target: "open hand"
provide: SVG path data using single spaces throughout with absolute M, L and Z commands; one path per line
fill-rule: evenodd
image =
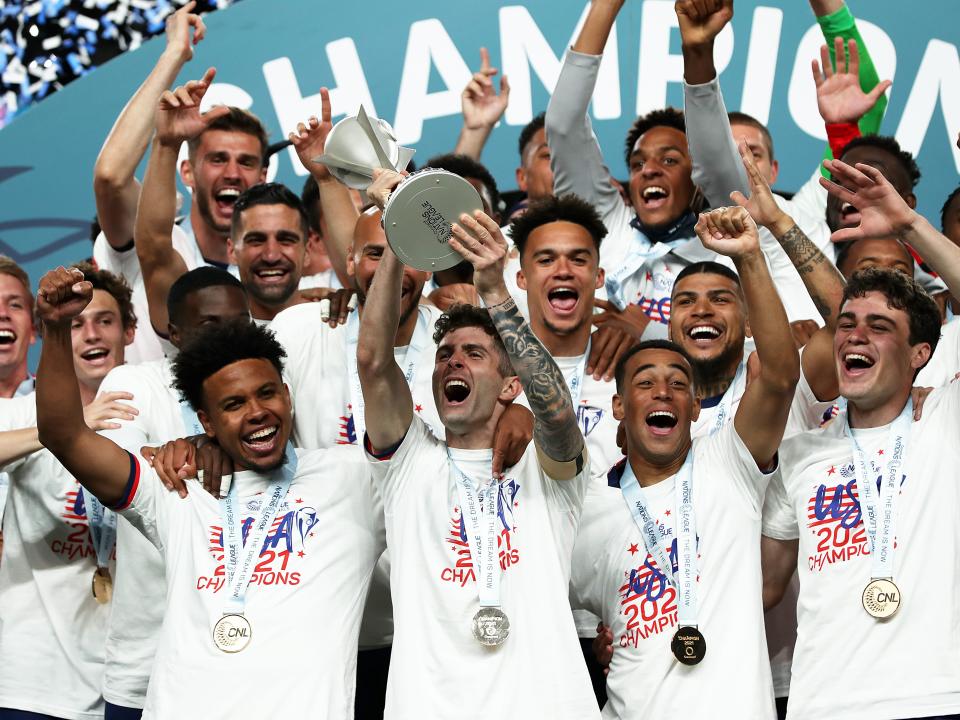
M 595 299 L 593 304 L 604 311 L 593 316 L 592 323 L 602 330 L 607 327 L 613 327 L 630 337 L 632 341 L 640 341 L 644 331 L 651 320 L 650 316 L 646 315 L 637 304 L 628 304 L 622 311 L 612 302 L 599 299 Z
M 131 405 L 118 401 L 123 400 L 133 400 L 134 396 L 127 392 L 105 392 L 98 395 L 93 402 L 83 408 L 84 419 L 88 427 L 96 431 L 104 430 L 117 429 L 122 426 L 118 423 L 112 421 L 119 420 L 133 421 L 139 413 L 137 409 Z
M 498 304 L 510 297 L 503 277 L 508 251 L 508 246 L 497 223 L 482 211 L 477 209 L 472 217 L 465 213 L 460 216 L 459 222 L 452 225 L 452 234 L 449 245 L 474 267 L 474 284 L 479 294 L 489 306 Z
M 230 110 L 225 106 L 217 106 L 204 113 L 200 113 L 200 105 L 216 74 L 215 68 L 210 67 L 201 80 L 194 80 L 171 91 L 167 90 L 161 95 L 156 116 L 156 137 L 161 144 L 177 148 L 184 142 L 199 135 L 216 119 L 227 114 Z
M 492 79 L 498 72 L 497 68 L 491 67 L 488 49 L 483 46 L 480 50 L 481 58 L 481 68 L 473 76 L 461 95 L 462 112 L 465 128 L 473 130 L 493 127 L 500 119 L 508 106 L 510 87 L 506 76 L 501 76 L 499 95 L 494 89 Z
M 68 322 L 80 314 L 92 299 L 93 287 L 91 283 L 84 280 L 83 272 L 76 268 L 67 269 L 61 266 L 44 275 L 40 282 L 37 297 L 37 311 L 40 318 L 44 323 L 54 324 Z
M 874 106 L 881 96 L 892 84 L 889 80 L 879 82 L 869 93 L 865 93 L 860 86 L 859 71 L 859 54 L 856 40 L 850 39 L 845 53 L 843 38 L 838 36 L 835 41 L 836 71 L 832 66 L 827 45 L 821 46 L 821 61 L 812 60 L 812 68 L 820 113 L 826 123 L 857 123 Z
M 604 301 L 599 301 L 614 309 L 600 315 L 594 315 L 594 318 L 604 318 L 597 324 L 599 329 L 591 335 L 590 354 L 586 361 L 585 372 L 598 381 L 602 379 L 608 381 L 613 379 L 616 366 L 621 356 L 639 340 L 635 334 L 637 327 L 630 326 L 626 329 L 613 320 L 614 316 L 621 313 L 615 306 Z
M 832 181 L 820 176 L 819 182 L 828 192 L 844 202 L 850 202 L 860 213 L 862 222 L 856 227 L 837 230 L 831 236 L 832 243 L 872 238 L 882 238 L 902 235 L 914 222 L 916 213 L 882 174 L 878 169 L 859 162 L 855 167 L 838 160 L 824 160 L 824 167 L 831 172 Z M 853 188 L 849 190 L 838 182 Z
M 299 123 L 296 132 L 289 133 L 288 137 L 296 151 L 299 159 L 303 165 L 313 176 L 317 182 L 324 182 L 332 177 L 326 165 L 313 160 L 325 153 L 325 143 L 328 136 L 333 127 L 331 106 L 329 90 L 323 86 L 320 90 L 321 104 L 321 117 L 318 121 L 317 116 L 311 116 L 306 123 Z

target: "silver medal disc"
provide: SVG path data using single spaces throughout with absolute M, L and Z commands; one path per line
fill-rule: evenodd
M 483 209 L 482 200 L 474 187 L 462 177 L 440 169 L 427 168 L 406 178 L 391 194 L 383 212 L 383 225 L 390 247 L 404 264 L 425 271 L 440 271 L 455 266 L 464 259 L 450 247 L 451 226 L 464 213 L 472 215 L 475 210 Z
M 213 641 L 218 649 L 226 653 L 236 653 L 245 649 L 250 642 L 252 635 L 251 623 L 241 614 L 226 614 L 213 627 Z
M 510 627 L 509 619 L 499 607 L 481 607 L 473 617 L 472 626 L 474 636 L 481 645 L 492 647 L 501 645 L 509 637 Z
M 869 615 L 878 619 L 886 619 L 892 617 L 898 610 L 901 603 L 901 594 L 893 580 L 881 578 L 872 580 L 865 588 L 862 595 L 862 603 L 864 608 Z

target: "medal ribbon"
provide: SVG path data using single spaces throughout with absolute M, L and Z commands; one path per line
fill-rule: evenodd
M 585 371 L 586 363 L 591 351 L 592 339 L 588 339 L 588 342 L 585 353 L 579 361 L 573 373 L 567 380 L 568 387 L 570 392 L 575 411 L 579 405 L 585 379 Z
M 884 450 L 887 461 L 879 492 L 879 499 L 870 473 L 867 458 L 849 423 L 849 410 L 847 400 L 841 397 L 839 401 L 841 409 L 846 415 L 846 432 L 851 441 L 855 473 L 862 506 L 865 510 L 864 522 L 868 537 L 872 560 L 871 579 L 892 578 L 896 515 L 895 506 L 899 491 L 899 480 L 910 433 L 913 413 L 913 403 L 910 397 L 900 414 L 891 424 Z
M 96 553 L 97 566 L 101 568 L 108 568 L 111 554 L 115 546 L 116 536 L 116 514 L 103 506 L 97 498 L 85 488 L 81 487 L 91 541 Z
M 688 241 L 688 239 L 651 244 L 642 234 L 638 233 L 637 245 L 641 244 L 646 248 L 635 247 L 627 256 L 620 267 L 614 272 L 607 274 L 605 281 L 605 287 L 608 298 L 619 310 L 623 311 L 630 303 L 624 294 L 623 286 L 626 281 L 645 265 L 649 266 L 657 260 L 670 252 L 676 247 Z
M 280 470 L 280 479 L 267 488 L 259 513 L 249 531 L 246 542 L 243 542 L 237 503 L 237 483 L 232 484 L 226 497 L 220 501 L 225 554 L 224 561 L 227 581 L 228 597 L 224 614 L 243 614 L 247 588 L 267 533 L 288 491 L 297 470 L 298 460 L 292 444 L 288 442 L 285 451 L 285 461 Z
M 205 431 L 198 418 L 196 411 L 191 407 L 189 403 L 184 400 L 180 400 L 179 405 L 182 418 L 184 425 L 186 436 L 204 435 Z
M 728 420 L 737 388 L 746 373 L 746 356 L 739 365 L 732 381 L 724 393 L 718 406 L 714 427 L 709 434 L 712 435 L 719 431 Z
M 480 607 L 501 607 L 500 595 L 501 575 L 496 528 L 499 491 L 499 483 L 492 479 L 485 488 L 474 488 L 472 480 L 465 475 L 450 457 L 450 465 L 457 483 L 461 509 L 461 516 L 464 520 L 478 591 Z
M 678 622 L 680 626 L 696 627 L 698 614 L 697 579 L 696 523 L 693 502 L 693 454 L 691 448 L 676 478 L 675 503 L 678 573 L 674 575 L 670 554 L 670 547 L 660 535 L 655 522 L 648 509 L 644 493 L 628 461 L 620 482 L 620 487 L 629 510 L 642 534 L 647 552 L 652 556 L 667 581 L 677 589 L 679 597 Z
M 364 404 L 356 357 L 360 322 L 358 311 L 348 315 L 346 351 L 347 355 L 347 365 L 351 380 L 350 393 L 351 406 L 354 423 L 354 429 L 358 444 L 362 444 L 365 431 L 365 417 Z M 405 368 L 404 373 L 408 386 L 412 387 L 417 363 L 421 353 L 430 339 L 430 312 L 423 306 L 418 306 L 418 320 L 405 357 Z

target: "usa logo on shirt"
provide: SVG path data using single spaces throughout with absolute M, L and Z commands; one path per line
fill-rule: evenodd
M 280 513 L 274 519 L 262 545 L 257 564 L 250 579 L 250 585 L 272 586 L 277 585 L 299 585 L 302 576 L 298 569 L 311 548 L 316 546 L 319 520 L 316 509 L 297 495 L 293 500 L 285 500 Z M 197 577 L 196 590 L 218 592 L 226 583 L 222 526 L 212 524 L 208 529 L 210 555 L 217 564 L 212 575 L 201 575 Z M 248 513 L 240 523 L 244 543 L 260 509 L 260 498 L 254 498 L 243 510 Z
M 824 481 L 816 487 L 807 504 L 808 528 L 817 540 L 814 550 L 808 557 L 808 569 L 813 572 L 822 572 L 828 567 L 870 553 L 857 484 L 854 465 L 850 463 L 843 465 L 831 465 L 823 469 Z M 876 480 L 878 491 L 882 479 L 883 469 L 882 448 L 876 452 L 876 459 L 882 461 L 878 464 L 874 458 L 870 458 L 871 474 Z M 901 485 L 906 478 L 902 476 Z
M 87 515 L 84 500 L 79 484 L 75 482 L 74 487 L 66 492 L 64 509 L 61 514 L 61 518 L 70 531 L 64 538 L 60 532 L 58 537 L 50 540 L 49 545 L 52 552 L 68 561 L 79 560 L 95 556 L 95 552 L 90 535 Z
M 513 536 L 517 531 L 514 514 L 519 505 L 520 486 L 514 479 L 506 479 L 500 483 L 497 502 L 498 528 L 498 547 L 501 570 L 505 572 L 520 561 L 519 548 L 513 546 Z M 450 521 L 450 533 L 445 540 L 455 559 L 454 564 L 443 568 L 440 574 L 440 579 L 445 582 L 456 583 L 462 587 L 476 581 L 473 565 L 472 555 L 463 517 L 459 506 L 454 506 Z
M 357 440 L 355 424 L 352 409 L 352 405 L 347 404 L 345 414 L 341 415 L 339 419 L 339 433 L 335 443 L 342 445 L 351 444 L 356 444 Z

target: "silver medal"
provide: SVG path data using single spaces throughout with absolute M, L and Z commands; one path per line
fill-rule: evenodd
M 509 636 L 510 626 L 509 620 L 504 612 L 498 607 L 481 607 L 473 617 L 472 626 L 474 636 L 480 644 L 490 647 L 500 646 Z
M 872 580 L 865 588 L 862 595 L 862 603 L 864 608 L 869 615 L 878 619 L 886 619 L 892 617 L 898 610 L 901 603 L 901 594 L 895 583 L 890 579 L 881 578 Z
M 225 614 L 213 627 L 213 637 L 214 643 L 219 650 L 226 653 L 236 653 L 245 649 L 250 642 L 252 635 L 252 628 L 250 623 L 242 614 Z

